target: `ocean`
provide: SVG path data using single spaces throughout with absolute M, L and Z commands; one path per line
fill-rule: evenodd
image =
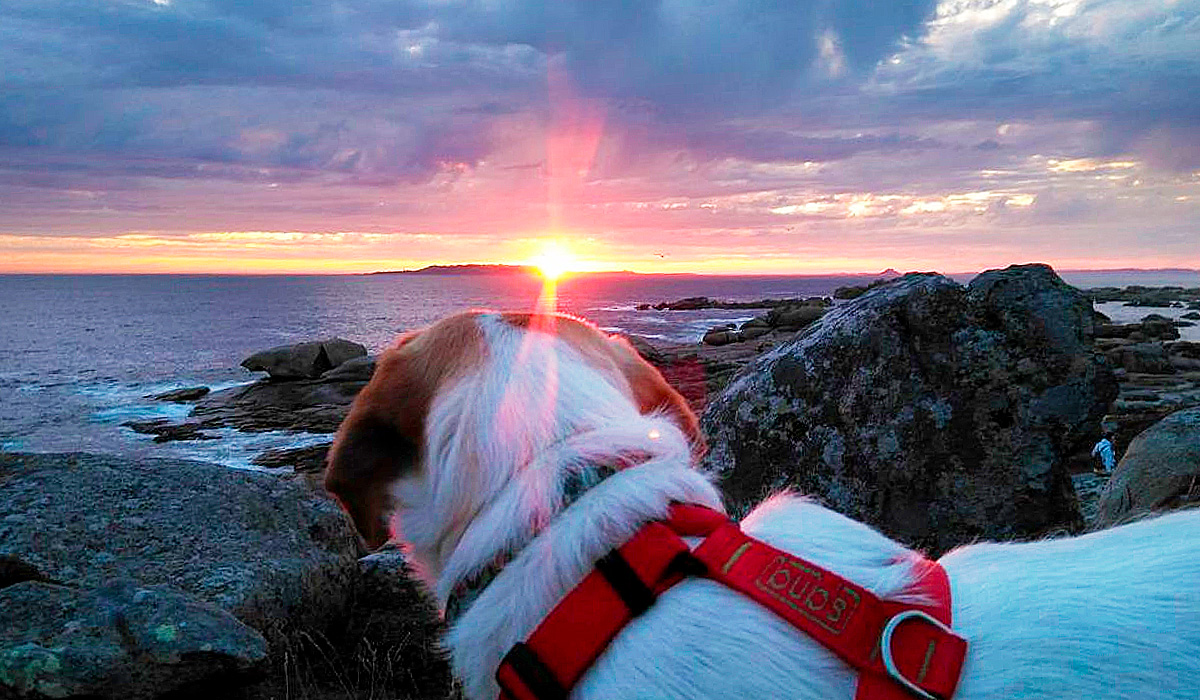
M 153 418 L 184 419 L 191 406 L 154 401 L 148 397 L 175 388 L 203 385 L 216 390 L 248 383 L 260 376 L 238 366 L 246 356 L 269 347 L 337 336 L 363 343 L 373 353 L 387 346 L 398 333 L 422 326 L 448 314 L 472 308 L 533 310 L 541 291 L 541 281 L 524 276 L 414 275 L 258 276 L 120 275 L 0 275 L 0 426 L 0 449 L 10 451 L 89 451 L 127 456 L 192 458 L 248 469 L 253 456 L 265 449 L 327 441 L 328 435 L 220 432 L 222 440 L 157 444 L 120 423 Z M 793 276 L 744 276 L 642 275 L 568 277 L 558 284 L 558 309 L 588 318 L 602 328 L 676 342 L 698 342 L 705 330 L 720 323 L 746 321 L 761 310 L 639 311 L 636 305 L 699 296 L 731 301 L 831 295 L 837 287 L 869 282 L 873 275 Z M 1080 287 L 1142 285 L 1200 287 L 1200 273 L 1183 271 L 1060 272 L 1067 281 Z M 1120 321 L 1133 321 L 1155 310 L 1107 304 L 1096 307 Z M 1200 327 L 1184 329 L 1185 337 L 1200 341 Z M 953 275 L 963 283 L 973 275 Z

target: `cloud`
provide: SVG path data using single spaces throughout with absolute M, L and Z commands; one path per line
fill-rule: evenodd
M 1084 155 L 1107 157 L 1132 152 L 1159 168 L 1182 171 L 1200 166 L 1200 92 L 1190 87 L 1200 83 L 1200 0 L 1133 3 L 1116 0 L 954 0 L 943 3 L 925 35 L 882 65 L 868 90 L 876 110 L 901 114 L 912 120 L 976 118 L 1000 121 L 1085 121 L 1097 126 Z
M 631 249 L 656 230 L 709 242 L 716 251 L 729 239 L 767 258 L 769 245 L 800 249 L 865 235 L 892 226 L 896 246 L 933 239 L 1081 225 L 1148 229 L 1165 241 L 1200 201 L 1194 173 L 1200 163 L 1200 29 L 1200 0 L 922 0 L 887 2 L 859 0 L 646 0 L 362 0 L 352 3 L 270 0 L 6 0 L 0 14 L 0 233 L 171 231 L 435 231 L 464 238 L 480 230 L 499 238 L 563 224 Z

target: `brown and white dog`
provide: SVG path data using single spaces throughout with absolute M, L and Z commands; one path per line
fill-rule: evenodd
M 646 522 L 664 518 L 671 502 L 693 502 L 721 510 L 720 494 L 693 464 L 703 445 L 695 417 L 681 397 L 622 339 L 606 336 L 590 324 L 567 316 L 468 312 L 404 336 L 381 356 L 374 376 L 355 402 L 332 447 L 325 484 L 347 509 L 367 544 L 375 548 L 397 534 L 408 544 L 423 576 L 441 604 L 498 561 L 506 562 L 453 624 L 447 640 L 455 670 L 472 700 L 496 699 L 495 669 L 513 644 L 527 638 L 552 607 L 591 570 L 596 560 L 628 539 Z M 950 576 L 955 630 L 971 644 L 956 698 L 964 700 L 1015 698 L 1200 698 L 1200 513 L 1193 510 L 1075 538 L 1023 544 L 978 544 L 955 550 L 939 561 Z M 758 604 L 712 580 L 690 579 L 674 587 L 620 633 L 573 690 L 574 698 L 854 698 L 856 675 L 838 658 Z M 912 583 L 920 556 L 874 531 L 803 498 L 780 494 L 758 507 L 741 524 L 747 533 L 826 568 L 886 599 L 902 598 Z M 566 491 L 600 466 L 609 476 L 580 495 Z

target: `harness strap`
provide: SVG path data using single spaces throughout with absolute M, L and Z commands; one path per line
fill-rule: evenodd
M 859 672 L 856 700 L 886 700 L 916 697 L 945 700 L 953 695 L 965 659 L 966 641 L 950 632 L 950 587 L 944 570 L 936 563 L 924 559 L 914 589 L 929 599 L 929 605 L 915 605 L 883 601 L 864 588 L 811 563 L 743 534 L 738 526 L 717 511 L 691 504 L 673 505 L 668 522 L 648 522 L 629 542 L 610 553 L 551 611 L 525 643 L 518 643 L 503 659 L 496 675 L 503 700 L 565 700 L 571 689 L 624 626 L 652 604 L 656 596 L 689 575 L 706 576 L 752 598 L 821 643 Z M 707 537 L 693 552 L 681 537 Z
M 647 607 L 642 598 L 647 590 L 653 598 L 684 577 L 683 570 L 673 565 L 689 552 L 689 546 L 662 522 L 651 522 L 637 532 L 632 539 L 606 557 L 610 561 L 622 561 L 611 568 L 628 568 L 623 572 L 612 576 L 619 581 L 615 586 L 602 570 L 595 570 L 561 600 L 523 645 L 518 645 L 503 658 L 496 677 L 503 691 L 501 697 L 510 700 L 548 700 L 563 698 L 624 626 Z M 544 695 L 537 691 L 548 686 L 540 670 L 524 658 L 530 651 L 559 687 L 566 690 L 561 696 L 554 693 Z M 642 592 L 630 594 L 633 587 Z
M 706 566 L 707 576 L 742 593 L 771 610 L 839 656 L 860 673 L 856 698 L 907 697 L 902 688 L 920 697 L 951 698 L 957 684 L 966 650 L 966 641 L 950 632 L 949 580 L 940 566 L 926 559 L 914 588 L 930 600 L 930 604 L 916 605 L 883 601 L 866 589 L 812 563 L 745 535 L 733 522 L 721 525 L 693 552 Z M 903 614 L 889 632 L 885 634 L 890 622 Z M 888 642 L 886 654 L 882 642 Z

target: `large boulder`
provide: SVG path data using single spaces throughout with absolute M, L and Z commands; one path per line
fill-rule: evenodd
M 0 590 L 0 689 L 27 698 L 89 697 L 140 700 L 184 690 L 213 697 L 238 678 L 260 671 L 267 657 L 267 643 L 259 633 L 220 608 L 166 586 L 141 587 L 129 581 L 116 581 L 95 589 L 80 589 L 28 580 Z
M 351 359 L 367 355 L 367 349 L 360 344 L 339 338 L 323 340 L 276 347 L 256 353 L 245 359 L 240 365 L 252 371 L 264 371 L 274 380 L 314 379 Z
M 1117 394 L 1117 384 L 1105 360 L 1092 349 L 1093 318 L 1090 301 L 1044 265 L 1029 265 L 982 273 L 966 288 L 939 274 L 909 274 L 834 309 L 795 338 L 750 363 L 706 410 L 702 422 L 711 444 L 706 464 L 717 473 L 734 507 L 742 510 L 773 490 L 790 487 L 815 495 L 842 512 L 873 524 L 893 536 L 936 553 L 977 538 L 1014 538 L 1082 525 L 1065 457 L 1092 440 L 1107 406 Z
M 1200 499 L 1200 407 L 1174 412 L 1151 426 L 1132 440 L 1100 499 L 1096 523 L 1100 527 L 1112 525 L 1148 512 L 1187 505 Z
M 168 585 L 229 612 L 273 641 L 296 629 L 322 629 L 343 616 L 348 592 L 356 571 L 360 545 L 350 523 L 333 501 L 303 485 L 263 473 L 234 470 L 211 464 L 178 460 L 134 460 L 91 454 L 50 455 L 0 454 L 0 555 L 19 559 L 46 580 L 82 589 L 97 589 L 113 579 L 129 579 L 141 586 Z

